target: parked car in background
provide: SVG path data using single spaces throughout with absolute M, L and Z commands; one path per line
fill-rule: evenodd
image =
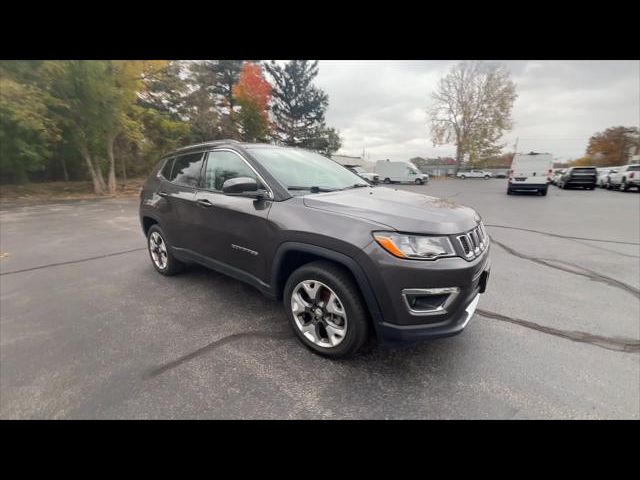
M 560 177 L 557 182 L 557 186 L 562 189 L 565 189 L 575 187 L 579 187 L 591 190 L 595 189 L 598 175 L 595 167 L 569 167 Z
M 602 167 L 597 169 L 598 173 L 597 186 L 601 188 L 605 188 L 608 184 L 609 176 L 610 175 L 617 172 L 617 167 L 611 168 L 613 167 Z
M 337 162 L 307 150 L 222 140 L 181 148 L 164 155 L 145 182 L 140 193 L 140 221 L 152 265 L 159 274 L 170 276 L 179 272 L 189 263 L 196 263 L 250 284 L 271 298 L 282 302 L 288 321 L 301 343 L 316 353 L 334 358 L 355 354 L 371 336 L 388 345 L 412 344 L 419 340 L 450 336 L 462 332 L 470 321 L 488 281 L 490 269 L 490 239 L 476 210 L 413 192 L 373 187 Z M 165 302 L 172 302 L 171 292 L 165 291 Z M 242 291 L 241 295 L 252 295 L 251 289 Z
M 626 191 L 630 188 L 634 187 L 640 189 L 640 164 L 633 164 L 620 167 L 617 168 L 616 172 L 610 174 L 606 185 L 608 189 L 614 188 L 618 188 L 622 191 Z
M 567 169 L 555 169 L 552 174 L 551 176 L 550 183 L 554 184 L 552 185 L 557 185 L 557 181 L 560 177 L 566 170 Z
M 347 168 L 357 175 L 373 184 L 379 184 L 379 175 L 375 173 L 370 172 L 366 172 L 366 170 L 360 166 L 347 166 Z
M 497 179 L 503 178 L 507 178 L 508 176 L 508 175 L 507 171 L 500 171 L 493 174 L 493 178 L 499 178 Z
M 429 179 L 429 175 L 421 172 L 413 163 L 406 161 L 397 161 L 381 160 L 376 163 L 375 170 L 380 179 L 386 184 L 407 182 L 421 185 L 427 183 Z
M 536 153 L 532 152 L 528 154 L 515 154 L 509 172 L 507 191 L 509 195 L 517 191 L 533 191 L 545 196 L 547 193 L 553 166 L 553 155 L 546 153 Z
M 493 176 L 491 172 L 480 170 L 472 169 L 470 170 L 462 170 L 457 172 L 456 177 L 463 179 L 470 178 L 480 178 L 489 179 Z

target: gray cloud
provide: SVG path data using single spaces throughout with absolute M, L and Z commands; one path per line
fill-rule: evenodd
M 514 129 L 503 136 L 503 140 L 511 149 L 515 140 L 519 136 L 519 151 L 549 151 L 560 159 L 576 158 L 584 154 L 588 139 L 593 133 L 615 125 L 640 125 L 640 61 L 504 61 L 517 85 L 518 98 L 513 111 Z M 360 155 L 364 147 L 372 160 L 384 158 L 405 159 L 418 155 L 423 156 L 453 155 L 456 148 L 452 145 L 434 147 L 429 137 L 426 111 L 431 93 L 439 79 L 456 61 L 319 61 L 320 72 L 315 82 L 329 94 L 330 102 L 326 117 L 329 125 L 339 129 L 343 140 L 342 154 Z

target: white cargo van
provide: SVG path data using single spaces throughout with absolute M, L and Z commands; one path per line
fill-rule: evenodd
M 511 167 L 508 173 L 508 185 L 507 194 L 511 194 L 516 191 L 536 191 L 542 195 L 546 195 L 548 187 L 553 170 L 553 156 L 548 153 L 537 153 L 531 152 L 528 154 L 515 154 Z
M 381 181 L 387 184 L 395 182 L 409 182 L 423 185 L 428 182 L 429 178 L 427 174 L 423 174 L 413 163 L 406 161 L 397 161 L 381 160 L 376 162 L 376 166 L 375 171 Z

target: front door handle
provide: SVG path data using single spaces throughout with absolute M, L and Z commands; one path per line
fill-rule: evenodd
M 203 207 L 212 207 L 213 205 L 209 200 L 205 199 L 198 199 L 197 202 L 197 204 Z

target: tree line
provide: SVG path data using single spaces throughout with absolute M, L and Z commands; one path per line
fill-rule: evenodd
M 0 182 L 19 183 L 36 180 L 91 180 L 95 194 L 116 193 L 118 179 L 126 183 L 128 177 L 145 174 L 163 153 L 180 146 L 222 138 L 253 142 L 269 142 L 304 148 L 330 155 L 341 147 L 340 133 L 326 125 L 325 114 L 329 100 L 325 92 L 312 83 L 318 73 L 318 61 L 296 60 L 284 63 L 236 60 L 176 61 L 94 60 L 65 60 L 61 61 L 0 61 Z

